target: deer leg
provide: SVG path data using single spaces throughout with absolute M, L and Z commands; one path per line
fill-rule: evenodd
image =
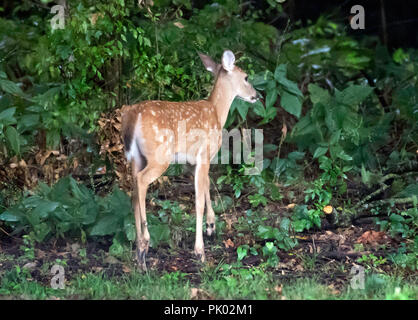
M 199 259 L 203 262 L 205 261 L 204 245 L 203 238 L 203 231 L 202 227 L 205 202 L 205 195 L 208 184 L 208 178 L 209 164 L 196 163 L 195 181 L 196 213 L 196 235 L 194 252 Z
M 140 258 L 140 263 L 143 267 L 143 269 L 146 269 L 146 254 L 149 248 L 149 243 L 150 237 L 147 225 L 146 208 L 145 202 L 147 190 L 150 184 L 162 175 L 169 165 L 158 165 L 153 162 L 149 161 L 147 166 L 141 171 L 137 173 L 138 189 L 138 195 L 140 212 L 141 222 L 142 237 L 139 242 L 138 251 L 138 255 Z
M 209 175 L 207 175 L 206 182 L 205 194 L 206 212 L 206 231 L 208 236 L 214 236 L 216 227 L 215 223 L 216 217 L 215 219 L 215 214 L 213 210 L 210 195 L 210 182 Z
M 138 182 L 137 175 L 139 171 L 139 170 L 135 162 L 133 160 L 132 165 L 132 169 L 133 185 L 132 202 L 133 202 L 135 222 L 137 235 L 137 258 L 138 264 L 142 270 L 145 266 L 145 261 L 141 255 L 139 249 L 141 245 L 142 244 L 140 244 L 143 238 L 141 225 L 142 225 L 139 201 L 138 196 Z

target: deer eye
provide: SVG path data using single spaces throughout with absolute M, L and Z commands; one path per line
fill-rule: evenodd
M 246 82 L 248 82 L 248 76 L 246 76 L 245 79 Z

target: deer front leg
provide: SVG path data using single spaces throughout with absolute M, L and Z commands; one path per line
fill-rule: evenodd
M 216 221 L 215 214 L 213 210 L 210 195 L 210 184 L 209 175 L 207 178 L 207 185 L 205 191 L 206 214 L 206 230 L 207 234 L 209 237 L 213 237 L 215 233 L 216 226 L 215 221 Z
M 205 164 L 197 163 L 196 167 L 195 178 L 196 216 L 196 236 L 195 243 L 194 252 L 199 259 L 203 262 L 205 261 L 205 257 L 203 237 L 203 216 L 204 212 L 206 188 L 208 177 L 209 165 Z

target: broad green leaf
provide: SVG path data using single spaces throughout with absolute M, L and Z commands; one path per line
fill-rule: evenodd
M 250 107 L 250 104 L 248 102 L 244 101 L 241 99 L 235 99 L 232 104 L 231 109 L 232 110 L 236 109 L 243 120 L 246 119 L 249 107 Z
M 328 147 L 318 147 L 315 151 L 313 157 L 314 158 L 319 158 L 321 156 L 325 155 L 328 150 Z
M 132 224 L 128 224 L 130 225 L 125 225 L 124 228 L 125 233 L 126 237 L 129 241 L 134 241 L 136 238 L 136 229 L 134 225 Z
M 248 246 L 242 245 L 237 248 L 238 261 L 240 261 L 247 256 L 248 250 Z
M 114 234 L 119 229 L 120 225 L 120 218 L 115 215 L 111 214 L 101 218 L 93 227 L 90 232 L 90 235 L 94 236 L 98 236 L 109 235 Z
M 369 86 L 353 85 L 352 85 L 341 91 L 343 92 L 336 91 L 335 95 L 337 100 L 342 103 L 347 105 L 355 109 L 356 111 L 356 106 L 366 98 L 370 95 L 373 90 L 373 88 Z
M 23 91 L 21 89 L 17 84 L 9 80 L 5 79 L 0 79 L 0 85 L 1 89 L 7 93 L 9 93 L 15 95 L 23 95 Z
M 15 153 L 16 154 L 20 154 L 20 139 L 19 134 L 15 128 L 11 126 L 7 127 L 5 134 L 9 142 L 12 149 Z
M 53 212 L 59 205 L 59 203 L 57 202 L 50 201 L 41 199 L 37 205 L 37 207 L 33 210 L 32 214 L 35 215 L 37 215 L 42 218 L 46 218 L 50 212 Z
M 274 89 L 267 92 L 266 99 L 266 109 L 268 109 L 274 106 L 274 104 L 277 100 L 278 93 L 276 88 L 274 88 Z
M 281 104 L 284 109 L 291 114 L 297 116 L 295 117 L 299 118 L 301 113 L 302 103 L 300 99 L 296 96 L 284 90 L 281 96 Z
M 150 241 L 150 245 L 151 247 L 155 247 L 159 245 L 161 243 L 165 243 L 169 241 L 170 237 L 170 229 L 168 225 L 167 224 L 159 223 L 160 224 L 155 224 L 149 225 Z
M 339 152 L 337 156 L 339 158 L 346 161 L 350 161 L 354 159 L 353 158 L 347 154 L 346 154 L 343 150 Z
M 304 158 L 305 154 L 305 152 L 294 151 L 290 153 L 289 152 L 288 157 L 291 160 L 297 161 L 295 160 L 302 160 Z
M 411 183 L 413 184 L 409 184 L 403 191 L 400 192 L 395 196 L 400 197 L 405 197 L 418 196 L 418 183 Z
M 36 127 L 36 126 L 40 124 L 40 116 L 36 114 L 29 114 L 27 115 L 23 115 L 23 116 L 19 118 L 18 128 L 22 127 L 25 129 L 32 129 Z
M 279 82 L 283 79 L 285 79 L 287 74 L 287 66 L 284 64 L 280 64 L 276 69 L 274 73 L 274 78 Z
M 325 105 L 328 105 L 331 98 L 330 94 L 327 90 L 323 89 L 317 85 L 312 83 L 308 85 L 308 90 L 310 94 L 310 98 L 313 104 L 314 103 L 315 104 L 320 102 Z
M 23 212 L 22 212 L 18 209 L 14 207 L 15 208 L 10 208 L 2 213 L 1 215 L 0 213 L 0 220 L 4 221 L 13 222 L 21 221 L 24 214 Z
M 251 84 L 257 89 L 262 89 L 262 90 L 266 89 L 267 84 L 270 79 L 271 79 L 271 75 L 270 71 L 266 71 L 268 72 L 257 73 L 259 74 L 254 75 L 252 79 L 251 80 Z
M 16 109 L 15 107 L 12 107 L 5 110 L 0 113 L 0 123 L 3 123 L 4 125 L 8 125 L 16 123 L 16 118 L 15 120 L 14 116 Z
M 263 104 L 259 101 L 257 101 L 257 102 L 253 104 L 253 108 L 252 109 L 255 114 L 259 116 L 264 118 L 266 112 Z

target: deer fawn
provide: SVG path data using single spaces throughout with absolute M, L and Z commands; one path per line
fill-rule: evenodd
M 222 143 L 221 134 L 231 105 L 236 95 L 244 100 L 253 103 L 257 100 L 255 90 L 248 81 L 247 74 L 235 65 L 235 55 L 229 49 L 223 53 L 221 65 L 216 63 L 208 56 L 198 53 L 206 69 L 215 75 L 215 84 L 208 100 L 181 102 L 157 101 L 146 101 L 136 104 L 122 107 L 122 133 L 127 161 L 131 162 L 134 185 L 132 198 L 134 207 L 137 236 L 137 257 L 139 265 L 142 269 L 146 269 L 146 254 L 148 250 L 150 236 L 148 230 L 145 203 L 148 186 L 163 174 L 170 164 L 177 159 L 182 159 L 192 164 L 196 165 L 194 182 L 195 186 L 196 234 L 194 252 L 201 261 L 205 260 L 202 225 L 205 203 L 207 216 L 207 233 L 209 237 L 215 232 L 215 215 L 211 205 L 209 171 L 210 162 L 217 153 Z

